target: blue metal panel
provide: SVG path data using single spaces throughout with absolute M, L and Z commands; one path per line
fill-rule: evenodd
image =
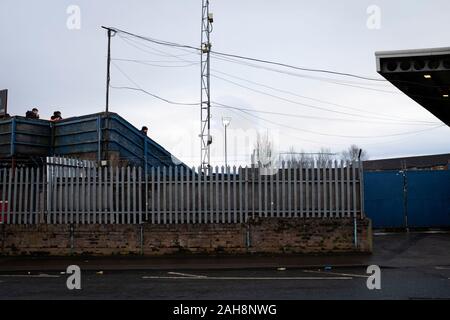
M 403 192 L 403 175 L 395 171 L 387 172 L 367 172 L 364 174 L 365 198 L 365 209 L 367 216 L 372 219 L 374 228 L 399 228 L 406 227 L 405 218 L 407 214 L 408 220 L 408 227 L 412 228 L 429 227 L 450 227 L 450 171 L 425 171 L 407 171 L 405 176 L 406 180 L 406 193 Z M 406 198 L 406 211 L 404 204 Z
M 364 172 L 364 184 L 365 188 L 364 192 L 365 204 L 365 212 L 368 217 L 372 219 L 373 228 L 400 228 L 405 227 L 404 205 L 403 198 L 403 177 L 397 172 L 393 172 Z
M 411 171 L 407 172 L 408 184 L 408 222 L 411 227 L 450 227 L 450 171 Z
M 125 161 L 130 165 L 143 166 L 146 172 L 151 167 L 182 165 L 174 162 L 171 154 L 165 149 L 115 113 L 99 113 L 68 119 L 53 123 L 43 120 L 33 120 L 17 117 L 0 122 L 0 152 L 2 157 L 15 156 L 19 153 L 23 156 L 73 155 L 83 158 L 83 154 L 92 159 L 92 155 L 97 155 L 99 161 L 104 155 L 102 148 L 117 152 L 121 160 Z

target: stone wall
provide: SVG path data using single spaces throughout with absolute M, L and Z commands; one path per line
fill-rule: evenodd
M 268 254 L 291 253 L 325 253 L 372 252 L 372 241 L 371 224 L 369 219 L 357 219 L 357 247 L 354 243 L 354 219 L 305 219 L 259 218 L 250 220 L 247 224 L 213 224 L 143 225 L 0 225 L 0 255 L 53 255 L 58 256 L 75 255 L 150 255 L 185 254 L 235 254 L 258 253 Z

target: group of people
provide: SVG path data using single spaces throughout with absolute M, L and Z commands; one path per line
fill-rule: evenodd
M 40 119 L 39 112 L 40 111 L 36 108 L 34 108 L 30 111 L 27 111 L 26 114 L 26 118 L 31 119 Z M 62 115 L 60 111 L 55 111 L 53 115 L 51 116 L 50 121 L 56 122 L 57 121 L 63 120 Z
M 40 119 L 39 112 L 40 111 L 36 108 L 34 108 L 30 111 L 27 111 L 26 114 L 26 118 L 31 119 Z M 53 115 L 51 117 L 50 121 L 54 122 L 63 120 L 62 115 L 60 111 L 55 111 Z M 145 135 L 148 135 L 148 127 L 144 126 L 141 130 L 141 133 Z

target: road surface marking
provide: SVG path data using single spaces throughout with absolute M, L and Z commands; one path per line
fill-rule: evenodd
M 352 274 L 344 273 L 340 273 L 324 271 L 305 270 L 304 270 L 303 271 L 303 272 L 310 273 L 327 274 L 337 275 L 342 276 L 352 277 L 369 278 L 369 276 L 367 275 Z
M 164 276 L 143 276 L 142 279 L 153 279 L 176 280 L 285 280 L 283 281 L 290 280 L 352 280 L 352 277 L 205 277 L 180 277 L 172 276 L 174 277 Z
M 172 272 L 168 272 L 168 274 L 172 275 L 185 277 L 192 278 L 205 278 L 206 276 L 201 275 L 197 275 L 184 273 Z
M 42 274 L 38 275 L 0 275 L 0 277 L 9 278 L 58 278 L 61 276 L 57 275 L 53 275 Z
M 435 269 L 440 270 L 450 270 L 450 267 L 440 266 L 436 266 Z

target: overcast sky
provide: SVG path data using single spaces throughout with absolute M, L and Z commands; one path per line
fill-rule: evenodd
M 299 115 L 308 118 L 226 110 L 213 108 L 212 131 L 214 142 L 212 150 L 213 165 L 223 164 L 223 137 L 222 116 L 230 116 L 229 160 L 230 164 L 248 164 L 256 133 L 268 131 L 278 151 L 288 151 L 292 145 L 297 151 L 315 152 L 323 146 L 336 153 L 354 143 L 366 149 L 372 158 L 377 158 L 450 152 L 450 127 L 433 128 L 441 122 L 390 84 L 276 68 L 296 74 L 289 75 L 213 58 L 212 97 L 214 101 L 241 108 Z M 100 26 L 107 25 L 154 38 L 197 46 L 200 42 L 201 0 L 121 0 L 70 1 L 54 0 L 27 1 L 21 0 L 0 0 L 0 89 L 9 88 L 9 113 L 22 115 L 34 106 L 39 107 L 42 118 L 49 118 L 53 111 L 60 110 L 65 118 L 102 111 L 105 105 L 106 33 Z M 328 69 L 379 78 L 376 72 L 375 51 L 450 46 L 448 34 L 450 5 L 448 0 L 417 1 L 401 0 L 302 1 L 298 0 L 211 0 L 211 10 L 214 14 L 213 50 L 282 62 L 302 67 Z M 197 103 L 200 95 L 200 59 L 197 54 L 115 35 L 112 45 L 112 58 L 144 61 L 148 64 L 115 60 L 112 69 L 112 85 L 139 87 L 164 98 L 178 102 Z M 149 125 L 151 137 L 189 165 L 199 165 L 200 107 L 174 106 L 138 92 L 111 89 L 111 110 L 118 113 L 137 127 Z M 369 28 L 367 22 L 373 16 L 366 11 L 374 4 L 380 8 L 380 29 Z M 80 28 L 73 29 L 76 12 L 66 10 L 74 5 L 80 9 Z M 242 88 L 217 77 L 246 86 Z M 410 124 L 417 120 L 432 123 Z M 408 135 L 397 134 L 416 132 Z

